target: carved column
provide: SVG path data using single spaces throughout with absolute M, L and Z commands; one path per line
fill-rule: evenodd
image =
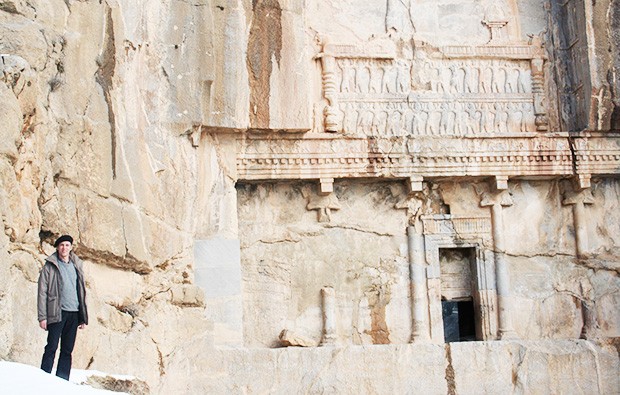
M 498 318 L 499 326 L 498 330 L 500 339 L 513 339 L 517 337 L 512 325 L 510 287 L 510 281 L 505 254 L 504 232 L 503 225 L 503 207 L 510 206 L 514 203 L 508 191 L 502 191 L 494 194 L 487 193 L 483 194 L 481 202 L 481 207 L 491 207 L 491 219 L 494 249 L 496 284 L 498 299 Z
M 336 75 L 336 71 L 337 67 L 336 62 L 336 58 L 324 52 L 321 57 L 322 67 L 322 75 L 324 96 L 328 103 L 327 107 L 325 109 L 325 130 L 328 132 L 338 132 L 341 128 L 338 113 L 338 102 L 337 98 L 338 90 L 338 85 Z
M 321 346 L 335 345 L 337 337 L 336 334 L 336 302 L 334 289 L 330 287 L 325 287 L 321 289 L 322 305 L 323 309 L 322 313 L 323 319 L 323 330 L 321 342 Z
M 585 205 L 590 205 L 594 203 L 594 198 L 590 189 L 584 189 L 584 190 L 573 192 L 567 192 L 564 197 L 563 204 L 573 206 L 573 213 L 575 233 L 576 243 L 576 253 L 578 257 L 583 257 L 587 254 L 588 248 L 587 219 Z
M 545 57 L 542 45 L 542 40 L 537 36 L 532 38 L 530 45 L 534 46 L 537 53 L 535 57 L 531 61 L 532 92 L 534 97 L 534 109 L 536 129 L 540 132 L 544 132 L 548 130 L 548 121 L 544 88 L 544 67 Z
M 416 231 L 415 226 L 408 226 L 407 230 L 408 236 L 409 261 L 410 269 L 412 309 L 412 335 L 411 342 L 426 341 L 430 340 L 428 316 L 428 293 L 426 283 L 426 271 L 424 243 L 424 236 Z

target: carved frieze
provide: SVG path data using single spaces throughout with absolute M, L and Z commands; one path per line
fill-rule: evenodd
M 547 130 L 547 125 L 543 73 L 544 54 L 540 40 L 532 40 L 532 44 L 473 46 L 450 46 L 434 49 L 424 45 L 412 59 L 401 59 L 382 46 L 374 54 L 366 48 L 360 49 L 355 46 L 326 46 L 322 55 L 324 96 L 328 103 L 325 109 L 325 131 L 341 131 L 347 135 L 381 137 L 400 136 L 473 136 L 488 137 L 500 135 L 512 135 Z M 349 49 L 337 51 L 340 47 Z

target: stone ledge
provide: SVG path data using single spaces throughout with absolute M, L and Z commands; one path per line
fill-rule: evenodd
M 582 340 L 549 340 L 545 341 L 501 341 L 452 343 L 439 345 L 431 344 L 416 344 L 305 348 L 295 347 L 271 349 L 219 349 L 208 356 L 197 354 L 199 348 L 190 345 L 178 355 L 194 361 L 184 374 L 196 377 L 188 390 L 198 393 L 229 393 L 241 388 L 253 393 L 342 393 L 351 394 L 364 393 L 387 394 L 400 393 L 423 394 L 447 394 L 449 386 L 461 394 L 502 393 L 539 393 L 544 388 L 544 393 L 574 393 L 576 389 L 584 393 L 615 393 L 620 386 L 618 374 L 620 362 L 616 348 L 608 341 L 595 342 Z M 252 361 L 250 369 L 247 361 Z

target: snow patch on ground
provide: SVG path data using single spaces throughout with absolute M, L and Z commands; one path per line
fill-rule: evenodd
M 100 376 L 110 376 L 119 379 L 132 380 L 132 376 L 112 375 L 97 371 L 72 369 L 71 374 L 70 381 L 59 378 L 52 374 L 49 374 L 36 367 L 19 363 L 4 361 L 0 361 L 0 394 L 23 395 L 39 394 L 52 395 L 109 395 L 113 394 L 118 395 L 122 393 L 98 389 L 80 384 L 87 381 L 88 377 L 93 375 Z

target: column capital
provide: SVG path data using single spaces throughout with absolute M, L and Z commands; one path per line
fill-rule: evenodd
M 586 205 L 591 205 L 595 203 L 595 200 L 593 195 L 591 189 L 583 189 L 585 190 L 573 191 L 566 191 L 564 194 L 562 204 L 565 205 L 574 205 L 580 203 Z
M 502 191 L 490 192 L 484 192 L 481 196 L 480 207 L 487 207 L 491 206 L 500 205 L 504 207 L 511 206 L 514 204 L 514 200 L 508 190 L 500 190 Z

